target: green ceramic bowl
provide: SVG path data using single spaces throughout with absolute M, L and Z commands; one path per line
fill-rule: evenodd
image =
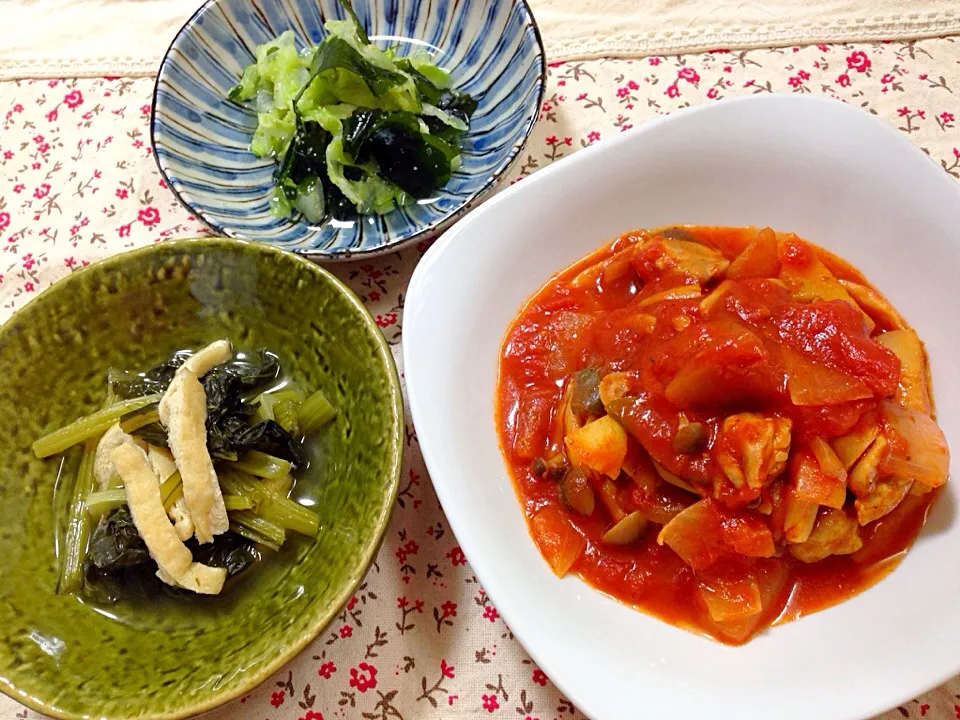
M 0 328 L 0 572 L 0 689 L 38 711 L 62 718 L 182 718 L 201 713 L 251 690 L 302 650 L 340 610 L 363 577 L 383 537 L 397 492 L 402 452 L 402 401 L 395 366 L 382 334 L 357 298 L 330 273 L 286 251 L 236 240 L 204 239 L 162 243 L 114 257 L 76 272 L 44 292 Z M 306 388 L 320 387 L 340 410 L 337 419 L 320 434 L 317 460 L 294 491 L 320 514 L 322 528 L 316 540 L 291 539 L 277 556 L 244 574 L 225 597 L 166 598 L 100 607 L 54 593 L 56 575 L 54 489 L 59 473 L 65 478 L 77 468 L 76 450 L 63 459 L 35 460 L 29 447 L 40 434 L 97 409 L 104 398 L 106 372 L 110 366 L 147 369 L 180 348 L 200 346 L 223 336 L 242 349 L 269 348 L 279 355 L 286 373 Z

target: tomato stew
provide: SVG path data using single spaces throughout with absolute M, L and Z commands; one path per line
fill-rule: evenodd
M 731 644 L 741 644 L 765 627 L 825 608 L 864 590 L 892 570 L 923 526 L 929 506 L 947 477 L 948 449 L 932 415 L 925 350 L 915 332 L 857 270 L 839 258 L 799 238 L 767 229 L 690 226 L 628 233 L 552 278 L 524 307 L 507 332 L 500 358 L 497 420 L 501 443 L 536 544 L 556 575 L 575 574 L 599 590 L 666 621 Z

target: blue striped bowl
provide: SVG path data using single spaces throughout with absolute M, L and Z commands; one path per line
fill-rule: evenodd
M 539 32 L 526 0 L 356 0 L 355 11 L 378 46 L 399 45 L 399 55 L 426 47 L 452 75 L 453 86 L 474 95 L 479 104 L 462 144 L 462 166 L 433 198 L 380 216 L 364 216 L 353 222 L 328 222 L 318 225 L 275 218 L 269 208 L 274 162 L 258 158 L 248 150 L 256 122 L 255 113 L 225 99 L 228 92 L 254 57 L 254 47 L 292 29 L 300 47 L 323 40 L 325 20 L 345 18 L 337 0 L 208 0 L 178 33 L 162 62 L 155 87 L 151 131 L 156 160 L 169 186 L 186 206 L 215 231 L 230 236 L 267 242 L 321 259 L 331 260 L 380 253 L 438 234 L 488 192 L 522 148 L 537 118 L 545 87 L 545 60 Z

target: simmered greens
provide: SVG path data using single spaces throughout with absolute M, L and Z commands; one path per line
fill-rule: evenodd
M 449 73 L 435 65 L 426 51 L 398 59 L 395 49 L 380 50 L 372 45 L 348 1 L 342 1 L 349 20 L 326 22 L 327 36 L 318 46 L 297 51 L 292 31 L 256 48 L 256 62 L 247 67 L 228 99 L 250 105 L 258 112 L 258 124 L 250 148 L 256 155 L 277 160 L 274 176 L 276 187 L 271 202 L 274 213 L 285 218 L 300 212 L 311 223 L 331 216 L 342 220 L 355 214 L 383 213 L 428 195 L 444 185 L 460 164 L 460 140 L 478 103 L 468 94 L 451 89 Z
M 197 352 L 179 351 L 161 365 L 142 373 L 110 370 L 105 408 L 35 441 L 33 448 L 38 457 L 48 457 L 81 443 L 84 450 L 69 502 L 54 502 L 67 510 L 65 541 L 59 554 L 58 593 L 82 592 L 101 601 L 117 600 L 127 591 L 220 593 L 226 579 L 247 569 L 266 552 L 278 550 L 290 531 L 312 537 L 320 530 L 317 514 L 289 498 L 295 481 L 293 474 L 309 465 L 303 442 L 336 417 L 336 410 L 320 390 L 307 396 L 293 383 L 282 379 L 279 358 L 266 350 L 235 356 L 231 344 L 223 339 Z

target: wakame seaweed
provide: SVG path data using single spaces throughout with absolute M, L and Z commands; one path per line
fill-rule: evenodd
M 414 197 L 423 197 L 448 180 L 451 173 L 451 161 L 458 153 L 458 149 L 440 138 L 421 132 L 419 119 L 412 112 L 384 112 L 372 110 L 358 111 L 343 123 L 344 149 L 355 157 L 359 163 L 374 162 L 383 176 Z

